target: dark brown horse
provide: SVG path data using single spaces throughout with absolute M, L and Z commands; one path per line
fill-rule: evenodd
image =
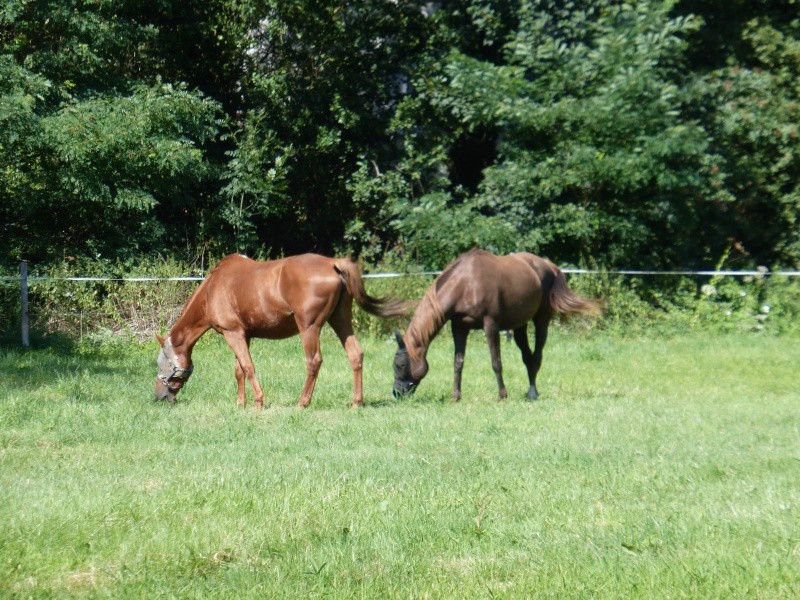
M 554 313 L 565 315 L 582 313 L 595 314 L 601 311 L 596 302 L 582 298 L 568 288 L 563 272 L 550 261 L 528 253 L 519 253 L 500 257 L 476 248 L 460 256 L 444 270 L 424 296 L 404 336 L 396 333 L 399 348 L 394 359 L 394 396 L 412 393 L 429 370 L 426 355 L 430 343 L 449 319 L 455 346 L 453 399 L 459 400 L 461 396 L 461 380 L 468 332 L 473 329 L 483 329 L 487 339 L 501 399 L 508 397 L 503 380 L 499 338 L 502 330 L 512 330 L 527 370 L 530 385 L 527 398 L 537 399 L 536 378 L 541 365 L 543 349 L 547 339 L 549 323 Z M 531 352 L 527 334 L 527 323 L 532 320 L 535 326 L 535 349 Z
M 350 260 L 307 254 L 273 261 L 255 261 L 239 255 L 229 255 L 218 264 L 189 299 L 166 338 L 158 338 L 162 348 L 158 358 L 158 372 L 155 390 L 156 399 L 173 401 L 192 373 L 192 349 L 199 338 L 210 329 L 220 332 L 235 354 L 235 373 L 238 389 L 238 405 L 246 406 L 245 377 L 251 383 L 256 407 L 263 407 L 264 394 L 256 376 L 249 349 L 251 338 L 283 339 L 300 334 L 306 358 L 307 376 L 298 404 L 301 408 L 309 405 L 321 364 L 320 333 L 326 322 L 331 325 L 345 349 L 354 375 L 353 406 L 363 404 L 362 375 L 363 353 L 352 329 L 352 300 L 368 313 L 381 317 L 405 314 L 403 302 L 368 296 L 358 266 Z

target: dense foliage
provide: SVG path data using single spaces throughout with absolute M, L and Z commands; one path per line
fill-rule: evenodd
M 800 261 L 800 84 L 800 23 L 793 0 L 758 3 L 730 2 L 723 9 L 698 1 L 540 0 L 456 0 L 446 3 L 315 0 L 226 0 L 141 3 L 124 0 L 5 0 L 0 7 L 0 264 L 10 266 L 22 257 L 43 265 L 72 256 L 120 260 L 161 254 L 196 262 L 234 250 L 267 256 L 304 251 L 349 252 L 377 260 L 390 251 L 432 268 L 441 267 L 461 250 L 477 245 L 500 251 L 528 249 L 567 264 L 593 264 L 609 267 L 712 267 L 724 256 L 737 266 L 796 266 Z

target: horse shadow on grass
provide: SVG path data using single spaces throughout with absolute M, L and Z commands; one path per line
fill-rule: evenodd
M 0 390 L 21 391 L 31 393 L 59 382 L 76 380 L 76 374 L 93 381 L 130 380 L 138 376 L 133 373 L 134 363 L 126 364 L 126 353 L 123 346 L 95 346 L 77 341 L 69 336 L 63 334 L 31 335 L 29 348 L 22 348 L 19 338 L 6 333 L 0 336 Z
M 393 397 L 390 391 L 387 396 L 379 399 L 366 399 L 363 408 L 368 409 L 377 409 L 401 406 L 447 405 L 453 403 L 452 395 L 447 393 L 438 393 L 432 392 L 428 394 L 424 393 L 401 397 Z

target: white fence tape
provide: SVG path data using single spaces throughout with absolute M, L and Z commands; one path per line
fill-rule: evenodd
M 601 270 L 564 268 L 563 271 L 568 274 L 592 274 L 638 276 L 686 276 L 719 277 L 771 276 L 794 277 L 800 276 L 800 271 L 769 271 L 763 270 L 741 271 L 715 271 L 711 270 L 703 271 L 684 271 L 680 270 L 668 271 L 633 270 L 615 270 L 609 271 Z M 121 278 L 109 277 L 45 277 L 29 276 L 28 282 L 55 281 L 96 282 L 118 281 L 123 282 L 189 281 L 202 281 L 205 277 L 197 276 L 151 277 L 125 277 Z M 361 276 L 365 278 L 394 278 L 414 276 L 432 276 L 439 275 L 443 271 L 422 271 L 424 272 L 406 273 L 393 272 L 387 273 L 366 273 Z M 0 277 L 0 282 L 20 282 L 20 276 L 14 277 Z
M 800 276 L 800 271 L 771 271 L 765 270 L 743 271 L 682 271 L 678 270 L 674 271 L 656 271 L 622 270 L 611 271 L 564 268 L 563 271 L 570 274 L 598 274 L 642 276 L 656 276 L 660 275 L 675 276 L 753 276 Z
M 20 277 L 0 277 L 0 283 L 8 283 L 13 282 L 19 284 L 22 295 L 22 313 L 21 322 L 22 344 L 23 348 L 28 348 L 29 344 L 27 296 L 29 283 L 48 281 L 105 282 L 113 281 L 122 282 L 194 281 L 202 281 L 206 277 L 196 276 L 149 277 L 50 277 L 28 276 L 26 263 L 22 262 L 20 269 Z M 641 276 L 696 276 L 711 277 L 776 276 L 793 277 L 800 276 L 800 271 L 769 271 L 765 269 L 750 271 L 677 271 L 621 270 L 608 271 L 600 270 L 564 268 L 564 272 L 570 274 L 591 274 Z M 431 276 L 439 274 L 443 271 L 425 271 L 414 273 L 401 273 L 397 272 L 383 273 L 371 273 L 363 274 L 363 278 L 395 278 L 413 276 Z
M 28 282 L 55 281 L 97 282 L 115 281 L 134 282 L 165 281 L 203 281 L 204 277 L 197 276 L 175 277 L 128 277 L 124 278 L 104 277 L 43 277 L 31 276 L 27 278 Z M 5 282 L 9 281 L 16 282 L 20 281 L 20 277 L 0 277 L 0 282 Z

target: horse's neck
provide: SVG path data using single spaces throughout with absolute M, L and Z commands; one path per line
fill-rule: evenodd
M 434 288 L 431 288 L 426 294 L 412 319 L 406 332 L 405 339 L 410 357 L 413 362 L 418 362 L 424 359 L 430 344 L 445 324 L 446 320 Z
M 171 330 L 169 336 L 176 354 L 180 356 L 184 356 L 190 360 L 193 347 L 199 339 L 210 327 L 205 325 L 204 327 L 196 327 L 183 329 L 175 327 Z
M 202 285 L 190 298 L 178 319 L 168 333 L 176 353 L 190 358 L 192 350 L 198 339 L 211 327 L 207 318 L 205 309 L 206 305 L 205 301 L 201 296 Z

